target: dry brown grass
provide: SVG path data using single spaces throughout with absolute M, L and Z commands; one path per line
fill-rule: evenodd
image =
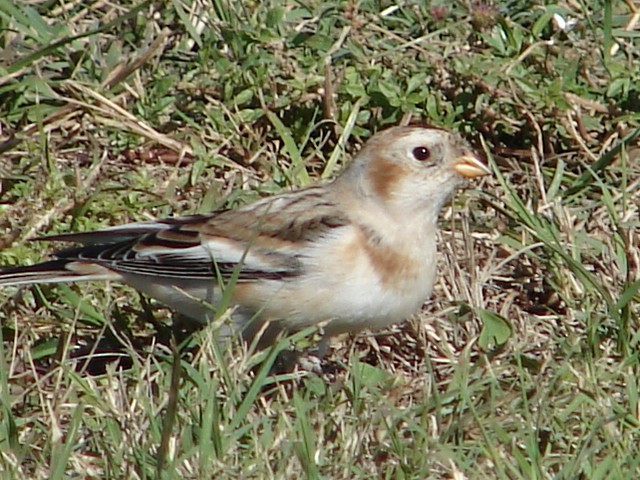
M 0 298 L 3 343 L 0 352 L 0 471 L 7 478 L 300 478 L 408 477 L 413 478 L 631 478 L 640 471 L 638 369 L 640 264 L 638 230 L 640 172 L 637 7 L 632 3 L 608 4 L 513 2 L 504 7 L 478 1 L 448 4 L 350 4 L 170 3 L 161 8 L 123 4 L 13 4 L 0 1 L 2 55 L 0 77 L 0 264 L 32 263 L 44 257 L 43 246 L 26 241 L 37 234 L 83 230 L 155 217 L 227 207 L 331 175 L 374 129 L 408 120 L 421 120 L 462 131 L 491 157 L 497 175 L 459 194 L 442 216 L 440 273 L 433 298 L 419 317 L 389 330 L 336 339 L 322 374 L 302 372 L 268 376 L 271 351 L 250 357 L 239 344 L 226 353 L 216 351 L 212 327 L 196 334 L 185 348 L 180 385 L 176 381 L 170 345 L 170 313 L 113 284 L 2 290 Z M 575 28 L 561 32 L 551 14 L 578 21 Z M 299 350 L 310 341 L 298 339 Z

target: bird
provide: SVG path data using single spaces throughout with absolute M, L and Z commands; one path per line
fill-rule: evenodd
M 114 226 L 95 231 L 46 236 L 35 239 L 78 244 L 55 252 L 52 259 L 32 265 L 0 269 L 0 287 L 11 285 L 105 280 L 125 283 L 195 322 L 206 323 L 214 319 L 223 297 L 227 299 L 232 324 L 219 331 L 224 338 L 235 334 L 266 347 L 283 334 L 322 325 L 325 340 L 339 334 L 380 329 L 412 317 L 431 296 L 437 268 L 436 236 L 439 212 L 463 180 L 490 174 L 490 169 L 458 133 L 437 127 L 396 126 L 379 131 L 368 140 L 343 171 L 332 181 L 266 197 L 238 208 Z

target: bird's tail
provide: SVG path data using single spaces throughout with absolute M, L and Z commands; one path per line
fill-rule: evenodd
M 77 268 L 79 264 L 85 262 L 74 261 L 63 259 L 57 259 L 29 266 L 23 266 L 4 269 L 0 269 L 0 286 L 19 285 L 41 283 L 49 283 L 72 282 L 107 279 L 108 275 L 101 274 L 89 268 Z

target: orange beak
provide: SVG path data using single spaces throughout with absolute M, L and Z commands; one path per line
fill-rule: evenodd
M 491 171 L 488 166 L 476 158 L 470 155 L 463 155 L 457 159 L 452 168 L 459 174 L 467 178 L 473 178 L 491 174 Z

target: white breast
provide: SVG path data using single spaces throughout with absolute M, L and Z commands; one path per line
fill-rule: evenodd
M 435 276 L 435 243 L 433 238 L 413 237 L 406 242 L 393 241 L 393 248 L 379 244 L 375 253 L 362 246 L 363 237 L 360 231 L 352 227 L 347 227 L 348 231 L 341 229 L 331 238 L 307 250 L 303 259 L 308 274 L 283 283 L 272 283 L 263 297 L 265 301 L 263 313 L 265 317 L 283 321 L 287 328 L 300 329 L 326 321 L 330 321 L 326 328 L 328 334 L 356 331 L 367 328 L 376 329 L 401 321 L 418 311 L 426 299 L 430 296 Z

